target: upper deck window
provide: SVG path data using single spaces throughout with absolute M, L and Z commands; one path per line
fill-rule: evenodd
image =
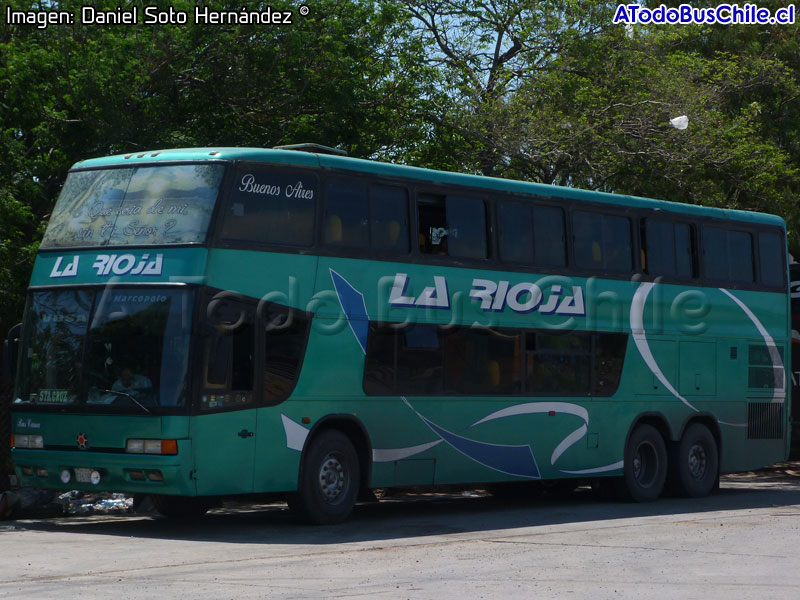
M 317 185 L 314 175 L 291 171 L 277 171 L 245 165 L 238 169 L 230 201 L 225 211 L 221 237 L 227 240 L 243 240 L 268 244 L 300 246 L 311 246 L 314 238 L 314 214 Z
M 752 236 L 749 232 L 723 229 L 716 227 L 708 226 L 703 228 L 703 248 L 705 275 L 707 279 L 743 283 L 750 283 L 754 281 L 753 257 L 753 247 Z
M 566 265 L 564 218 L 562 209 L 558 207 L 543 206 L 510 202 L 502 202 L 498 208 L 500 257 L 505 262 L 525 263 L 549 267 L 562 267 Z
M 42 248 L 200 243 L 205 241 L 208 227 L 224 169 L 220 164 L 196 164 L 78 171 L 70 173 L 54 210 L 42 243 Z
M 631 235 L 630 220 L 626 217 L 576 210 L 573 214 L 573 231 L 575 260 L 578 267 L 596 270 L 626 272 L 630 271 L 632 267 Z
M 689 278 L 694 277 L 696 273 L 694 257 L 696 253 L 693 232 L 689 224 L 677 223 L 647 218 L 644 222 L 642 230 L 643 248 L 643 267 L 648 274 L 655 276 L 663 276 Z
M 323 239 L 326 245 L 353 248 L 371 248 L 381 252 L 408 253 L 408 204 L 407 193 L 404 188 L 385 185 L 367 185 L 355 182 L 346 182 L 334 181 L 327 186 L 323 232 Z
M 460 196 L 443 196 L 428 194 L 421 194 L 418 199 L 419 245 L 421 253 L 472 259 L 485 259 L 487 255 L 486 214 L 484 202 L 480 198 Z
M 786 255 L 783 239 L 777 234 L 761 232 L 758 237 L 759 241 L 759 251 L 761 280 L 763 284 L 772 287 L 781 287 L 785 285 Z

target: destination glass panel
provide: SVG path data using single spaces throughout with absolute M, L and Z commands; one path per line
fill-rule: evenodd
M 311 246 L 314 239 L 314 213 L 317 185 L 315 176 L 299 172 L 267 170 L 246 165 L 240 168 L 237 172 L 231 199 L 225 210 L 221 237 L 226 240 L 239 240 L 276 245 Z
M 200 243 L 205 241 L 211 216 L 225 167 L 218 164 L 197 164 L 192 165 L 141 167 L 79 171 L 70 173 L 49 222 L 41 247 L 49 248 Z
M 36 292 L 29 297 L 26 313 L 26 326 L 21 343 L 22 360 L 19 368 L 15 403 L 42 406 L 93 406 L 99 409 L 128 410 L 148 413 L 153 407 L 176 407 L 185 405 L 193 296 L 191 292 L 164 289 L 108 288 L 104 290 L 59 290 Z

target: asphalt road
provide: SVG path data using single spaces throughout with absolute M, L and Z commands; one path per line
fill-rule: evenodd
M 719 493 L 701 500 L 667 499 L 645 505 L 597 501 L 588 490 L 524 501 L 468 494 L 407 496 L 358 507 L 350 522 L 332 527 L 300 526 L 283 506 L 236 505 L 213 511 L 204 519 L 187 523 L 140 515 L 78 517 L 0 522 L 0 598 L 247 598 L 460 598 L 632 598 L 685 599 L 800 598 L 800 466 L 794 463 L 767 472 L 725 478 Z

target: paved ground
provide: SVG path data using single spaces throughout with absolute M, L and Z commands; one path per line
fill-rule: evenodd
M 0 598 L 241 598 L 479 598 L 633 598 L 684 599 L 800 598 L 800 464 L 791 463 L 767 472 L 725 478 L 720 493 L 702 500 L 664 499 L 648 506 L 596 501 L 588 490 L 580 490 L 564 498 L 548 497 L 524 502 L 461 494 L 403 497 L 359 507 L 350 522 L 325 529 L 300 525 L 280 506 L 237 506 L 215 511 L 202 520 L 184 524 L 146 516 L 98 516 L 0 522 Z

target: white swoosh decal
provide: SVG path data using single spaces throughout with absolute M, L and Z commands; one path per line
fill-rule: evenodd
M 668 380 L 658 365 L 649 347 L 646 337 L 643 322 L 643 314 L 646 301 L 655 284 L 651 282 L 642 282 L 636 291 L 632 300 L 630 315 L 630 324 L 633 338 L 636 346 L 648 367 L 666 389 L 693 411 L 700 412 L 678 392 Z
M 551 466 L 555 466 L 555 463 L 566 450 L 584 437 L 588 430 L 589 417 L 588 412 L 585 408 L 575 404 L 560 402 L 532 402 L 513 406 L 502 409 L 490 414 L 474 423 L 469 427 L 474 427 L 480 424 L 497 419 L 526 414 L 557 413 L 567 413 L 578 417 L 585 422 L 560 442 L 551 455 Z M 570 471 L 559 469 L 562 473 L 573 474 L 582 474 L 597 473 L 615 470 L 622 468 L 622 461 L 615 463 L 581 471 Z
M 373 462 L 390 462 L 404 459 L 422 452 L 443 442 L 442 438 L 434 441 L 410 447 L 390 449 L 373 449 Z
M 298 451 L 302 451 L 309 432 L 306 428 L 295 422 L 284 414 L 281 414 L 282 423 L 284 428 L 287 442 L 287 448 Z
M 780 369 L 782 381 L 775 381 L 773 397 L 772 403 L 784 403 L 786 396 L 786 375 L 784 365 L 777 347 L 773 339 L 759 320 L 751 310 L 739 299 L 726 289 L 718 288 L 729 297 L 741 308 L 754 324 L 764 340 L 772 361 L 774 370 Z M 780 387 L 776 384 L 780 383 Z

